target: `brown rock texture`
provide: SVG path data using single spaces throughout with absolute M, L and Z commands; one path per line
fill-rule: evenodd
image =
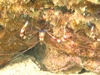
M 22 54 L 27 51 L 33 47 L 36 47 L 35 52 L 33 53 L 37 59 L 46 69 L 47 70 L 49 70 L 53 72 L 65 71 L 71 68 L 76 67 L 83 68 L 87 70 L 95 72 L 99 74 L 100 72 L 100 24 L 100 1 L 98 0 L 48 0 L 1 0 L 0 3 L 0 64 L 2 65 L 9 61 L 15 57 Z M 39 42 L 40 44 L 41 45 L 37 46 Z M 46 48 L 44 48 L 40 47 L 42 46 Z M 22 33 L 22 38 L 21 36 Z

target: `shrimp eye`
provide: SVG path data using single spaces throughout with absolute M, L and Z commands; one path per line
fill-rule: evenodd
M 95 24 L 91 22 L 88 22 L 86 23 L 89 28 L 90 26 L 90 28 L 94 26 L 95 28 Z

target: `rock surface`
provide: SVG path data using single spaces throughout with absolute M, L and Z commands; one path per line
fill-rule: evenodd
M 34 47 L 35 47 L 33 52 L 32 50 L 30 54 L 32 54 L 33 55 L 40 65 L 43 71 L 47 70 L 51 72 L 55 72 L 72 73 L 72 72 L 77 74 L 79 72 L 83 69 L 100 74 L 100 24 L 100 1 L 98 0 L 0 0 L 0 65 L 3 65 L 12 59 L 14 55 L 20 55 L 27 51 L 28 50 Z M 40 45 L 37 44 L 40 43 Z
M 29 55 L 24 55 L 24 54 L 20 56 L 9 62 L 9 64 L 8 64 L 3 68 L 1 68 L 0 73 L 0 75 L 66 75 L 66 74 L 60 73 L 54 73 L 47 71 L 45 71 L 41 70 L 40 65 L 39 67 L 39 63 L 36 62 L 35 58 Z M 77 74 L 71 73 L 71 71 L 70 69 L 69 73 L 70 71 L 70 74 L 67 74 L 68 75 L 97 75 L 97 74 L 90 72 L 85 72 L 81 74 Z

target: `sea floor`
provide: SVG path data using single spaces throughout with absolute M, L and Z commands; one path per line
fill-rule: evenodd
M 40 66 L 38 62 L 36 62 L 35 58 L 32 56 L 23 54 L 21 55 L 16 58 L 12 60 L 4 67 L 0 69 L 0 75 L 97 75 L 97 74 L 90 72 L 85 72 L 81 74 L 73 74 L 75 73 L 68 74 L 58 73 L 54 73 L 47 71 L 43 71 Z

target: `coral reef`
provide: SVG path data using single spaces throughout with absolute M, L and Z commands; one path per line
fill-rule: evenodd
M 46 68 L 51 71 L 60 71 L 67 70 L 72 67 L 76 66 L 87 69 L 87 70 L 95 72 L 99 74 L 100 72 L 100 24 L 100 4 L 99 0 L 50 0 L 2 0 L 0 2 L 0 63 L 1 65 L 12 59 L 15 55 L 19 55 L 30 49 L 36 46 L 38 42 L 42 45 L 45 44 L 46 46 L 45 53 L 41 52 L 41 49 L 40 52 L 40 57 L 42 53 L 43 56 L 44 55 L 40 61 L 45 67 Z M 25 35 L 25 38 L 21 37 Z

